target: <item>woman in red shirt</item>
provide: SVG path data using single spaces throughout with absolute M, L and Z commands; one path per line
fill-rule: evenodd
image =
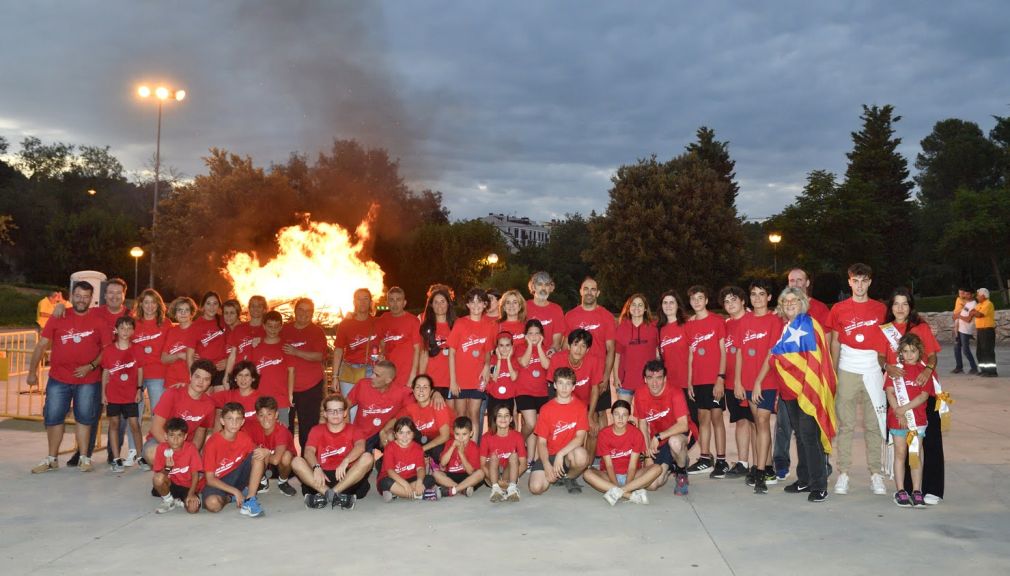
M 630 402 L 635 393 L 643 384 L 643 368 L 648 361 L 658 358 L 659 332 L 655 325 L 644 294 L 634 294 L 626 301 L 622 310 L 615 338 L 616 350 L 614 365 L 615 385 L 619 397 Z
M 417 373 L 426 373 L 431 379 L 435 390 L 447 399 L 449 390 L 448 347 L 449 336 L 456 321 L 452 295 L 448 287 L 440 285 L 430 289 L 419 329 L 422 341 L 422 348 Z
M 210 291 L 203 295 L 201 305 L 201 316 L 193 322 L 197 337 L 195 352 L 197 358 L 210 360 L 215 365 L 215 371 L 212 377 L 212 386 L 209 392 L 214 394 L 224 389 L 224 372 L 227 362 L 227 336 L 224 323 L 221 317 L 221 298 L 216 292 Z
M 197 309 L 194 301 L 187 297 L 180 297 L 175 299 L 169 307 L 169 314 L 177 323 L 170 327 L 167 333 L 161 355 L 161 362 L 166 365 L 165 380 L 165 388 L 181 387 L 190 384 L 190 368 L 195 358 L 195 350 L 197 343 L 197 332 L 193 326 L 193 316 Z

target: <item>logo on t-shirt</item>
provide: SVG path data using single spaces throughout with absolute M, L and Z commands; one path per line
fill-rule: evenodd
M 285 360 L 282 358 L 273 359 L 269 358 L 264 358 L 259 361 L 256 367 L 258 372 L 262 372 L 264 368 L 268 368 L 268 367 L 282 364 Z
M 94 334 L 94 331 L 92 330 L 77 332 L 72 329 L 65 334 L 61 336 L 61 344 L 67 344 L 69 340 L 76 344 L 81 343 L 83 339 Z
M 556 439 L 560 435 L 568 431 L 576 428 L 577 424 L 576 422 L 556 422 L 552 435 L 552 439 Z
M 671 338 L 666 338 L 661 341 L 660 346 L 662 348 L 676 343 L 683 339 L 683 335 L 679 335 Z
M 652 422 L 656 420 L 664 417 L 669 414 L 670 410 L 668 407 L 667 409 L 660 412 L 655 411 L 654 409 L 650 409 L 648 413 L 645 417 L 646 422 Z
M 390 406 L 383 407 L 377 406 L 373 403 L 366 408 L 361 409 L 360 412 L 363 417 L 375 415 L 380 415 L 389 413 L 393 408 Z
M 320 455 L 320 459 L 326 460 L 335 456 L 338 456 L 346 451 L 347 447 L 346 446 L 342 446 L 335 448 L 328 446 L 323 449 Z
M 203 346 L 207 346 L 210 342 L 220 336 L 222 336 L 225 334 L 224 331 L 220 329 L 214 332 L 207 333 L 200 341 Z
M 224 458 L 220 461 L 215 471 L 215 475 L 219 477 L 226 473 L 245 458 L 245 454 L 240 456 L 238 456 L 231 460 Z
M 408 463 L 404 464 L 398 463 L 394 468 L 395 472 L 398 474 L 404 473 L 403 472 L 415 470 L 417 464 L 413 463 Z
M 463 352 L 467 352 L 469 348 L 482 345 L 486 342 L 486 337 L 479 338 L 470 336 L 462 345 L 461 348 Z
M 843 328 L 847 336 L 852 332 L 862 327 L 872 327 L 877 325 L 878 323 L 876 319 L 871 319 L 863 321 L 857 319 L 853 319 Z
M 746 344 L 747 342 L 764 338 L 769 334 L 766 332 L 753 332 L 748 329 L 744 335 L 742 344 Z
M 370 336 L 360 337 L 355 339 L 351 341 L 349 345 L 349 349 L 355 349 L 360 347 L 366 344 L 370 341 L 376 337 L 372 335 L 368 335 Z
M 715 334 L 714 330 L 706 334 L 698 334 L 694 336 L 690 345 L 691 350 L 694 351 L 701 343 L 713 338 Z
M 188 422 L 201 423 L 205 417 L 205 414 L 195 415 L 192 414 L 188 411 L 184 411 L 178 416 Z

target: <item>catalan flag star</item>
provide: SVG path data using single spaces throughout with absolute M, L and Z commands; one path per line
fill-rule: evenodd
M 794 328 L 791 324 L 787 328 L 789 335 L 787 339 L 786 338 L 786 343 L 793 343 L 799 346 L 801 340 L 804 336 L 808 335 L 808 332 L 801 330 L 803 329 L 798 327 Z

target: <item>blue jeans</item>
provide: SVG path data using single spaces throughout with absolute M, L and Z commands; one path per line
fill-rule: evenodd
M 72 402 L 74 417 L 77 423 L 87 426 L 92 426 L 97 422 L 101 412 L 101 382 L 82 384 L 68 384 L 49 377 L 46 388 L 46 396 L 43 410 L 45 427 L 54 426 L 64 424 L 66 417 L 70 410 Z
M 957 370 L 963 371 L 962 351 L 968 359 L 970 367 L 972 371 L 977 371 L 977 363 L 971 351 L 971 343 L 972 335 L 958 332 L 958 337 L 955 343 L 954 350 L 955 361 Z

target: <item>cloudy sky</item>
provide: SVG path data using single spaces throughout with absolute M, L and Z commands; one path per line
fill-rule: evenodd
M 905 156 L 913 163 L 919 142 L 939 119 L 954 117 L 975 121 L 988 131 L 993 114 L 1010 115 L 1010 4 L 1003 1 L 837 2 L 527 2 L 418 0 L 414 2 L 261 1 L 0 1 L 3 64 L 0 68 L 0 133 L 14 144 L 26 135 L 78 144 L 109 145 L 128 170 L 141 171 L 153 156 L 156 113 L 152 103 L 140 101 L 133 90 L 141 82 L 165 82 L 188 91 L 186 101 L 165 107 L 162 162 L 190 176 L 204 172 L 201 158 L 211 146 L 250 156 L 260 165 L 285 161 L 293 150 L 313 155 L 337 137 L 389 148 L 413 187 L 441 190 L 454 219 L 503 212 L 541 219 L 605 209 L 615 167 L 655 153 L 663 160 L 679 153 L 702 124 L 714 128 L 719 139 L 729 140 L 741 187 L 739 212 L 756 219 L 774 214 L 795 197 L 810 169 L 843 170 L 862 104 L 893 104 L 904 119 L 897 125 Z

